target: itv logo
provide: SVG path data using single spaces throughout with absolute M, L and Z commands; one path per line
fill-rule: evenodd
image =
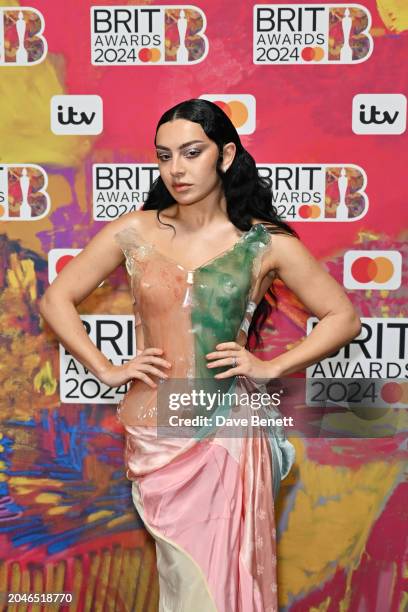
M 358 94 L 354 96 L 352 106 L 352 130 L 355 134 L 392 135 L 396 135 L 404 133 L 406 129 L 407 99 L 404 94 L 383 94 L 375 93 L 373 94 Z
M 97 135 L 101 133 L 103 129 L 103 102 L 101 97 L 97 95 L 56 95 L 51 98 L 51 131 L 57 135 Z

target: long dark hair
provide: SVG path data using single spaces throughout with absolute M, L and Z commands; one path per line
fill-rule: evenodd
M 285 233 L 299 238 L 297 232 L 287 223 L 281 220 L 272 201 L 271 187 L 267 179 L 260 176 L 254 159 L 243 146 L 235 127 L 229 118 L 219 106 L 207 100 L 193 98 L 175 105 L 164 113 L 157 124 L 154 144 L 156 144 L 157 131 L 162 124 L 178 119 L 185 119 L 200 124 L 209 139 L 215 142 L 219 151 L 216 170 L 221 180 L 226 199 L 226 211 L 231 222 L 240 230 L 247 231 L 251 228 L 253 217 L 262 220 L 270 233 Z M 167 189 L 160 175 L 153 182 L 142 210 L 157 210 L 157 218 L 160 223 L 173 226 L 160 220 L 160 212 L 175 204 L 174 199 Z M 269 301 L 275 306 L 278 300 L 271 286 L 256 308 L 248 332 L 247 345 L 253 333 L 256 339 L 255 348 L 263 343 L 259 332 L 273 309 Z M 228 142 L 235 142 L 236 150 L 234 160 L 226 172 L 221 171 L 223 147 Z M 276 227 L 269 227 L 267 223 L 272 224 Z

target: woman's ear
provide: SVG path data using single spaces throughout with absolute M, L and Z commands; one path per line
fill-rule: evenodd
M 223 150 L 221 157 L 224 163 L 226 163 L 226 167 L 223 167 L 222 170 L 225 173 L 233 162 L 236 152 L 236 146 L 234 142 L 231 142 L 224 145 Z

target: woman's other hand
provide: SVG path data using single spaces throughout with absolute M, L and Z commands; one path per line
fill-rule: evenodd
M 208 353 L 206 356 L 208 360 L 216 360 L 206 364 L 209 369 L 217 367 L 230 366 L 229 369 L 221 373 L 214 375 L 214 378 L 219 379 L 233 376 L 244 375 L 252 378 L 269 380 L 280 376 L 279 371 L 274 367 L 273 362 L 261 360 L 236 342 L 225 342 L 217 345 L 215 352 Z M 236 365 L 234 367 L 234 357 L 236 361 Z

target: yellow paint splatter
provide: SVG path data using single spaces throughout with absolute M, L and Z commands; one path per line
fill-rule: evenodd
M 84 136 L 71 136 L 66 139 L 52 133 L 50 125 L 50 99 L 55 95 L 66 94 L 63 82 L 65 71 L 65 59 L 62 55 L 48 54 L 46 59 L 38 65 L 25 67 L 8 67 L 0 82 L 0 112 L 2 117 L 7 117 L 7 121 L 2 121 L 0 127 L 0 140 L 3 146 L 3 150 L 7 152 L 7 160 L 11 160 L 15 163 L 25 163 L 30 160 L 41 165 L 46 165 L 51 162 L 64 167 L 78 167 L 90 151 L 90 144 L 94 142 L 96 137 Z M 15 138 L 16 133 L 23 134 L 25 138 Z
M 385 25 L 390 31 L 398 33 L 402 32 L 408 29 L 408 5 L 406 0 L 377 0 L 377 5 L 378 11 Z
M 381 27 L 374 27 L 370 29 L 370 33 L 373 38 L 384 36 L 386 33 L 387 32 L 385 28 Z
M 57 507 L 50 508 L 47 510 L 47 514 L 50 515 L 57 515 L 66 513 L 66 512 L 72 508 L 72 506 L 55 506 Z
M 114 513 L 113 511 L 103 510 L 90 514 L 87 518 L 87 522 L 93 522 L 98 520 L 101 518 L 112 516 Z
M 36 278 L 33 260 L 27 259 L 19 260 L 17 253 L 11 253 L 10 260 L 11 268 L 7 272 L 7 280 L 10 287 L 17 290 L 24 291 L 30 298 L 32 302 L 37 298 L 36 284 Z
M 43 504 L 55 504 L 59 503 L 60 499 L 59 495 L 54 493 L 44 492 L 45 493 L 41 493 L 35 497 L 35 499 L 38 503 Z
M 18 494 L 30 494 L 37 491 L 39 489 L 49 488 L 50 489 L 56 489 L 61 488 L 65 485 L 63 482 L 45 478 L 37 478 L 22 476 L 14 476 L 9 478 L 9 483 L 10 487 L 14 488 Z
M 313 606 L 309 608 L 309 612 L 328 612 L 331 601 L 331 598 L 328 596 L 326 599 L 317 606 Z
M 408 593 L 404 591 L 402 594 L 400 605 L 398 612 L 406 612 L 406 611 L 408 608 Z
M 110 521 L 106 524 L 106 529 L 110 529 L 117 526 L 118 525 L 134 520 L 134 514 L 128 513 L 127 513 L 123 515 L 115 518 Z
M 377 241 L 379 238 L 379 234 L 372 231 L 366 230 L 362 230 L 357 232 L 357 238 L 355 242 L 358 244 L 370 241 Z
M 39 372 L 35 375 L 34 380 L 34 387 L 36 391 L 40 393 L 44 393 L 49 396 L 55 394 L 57 387 L 57 382 L 56 378 L 52 375 L 52 368 L 51 364 L 48 359 Z

